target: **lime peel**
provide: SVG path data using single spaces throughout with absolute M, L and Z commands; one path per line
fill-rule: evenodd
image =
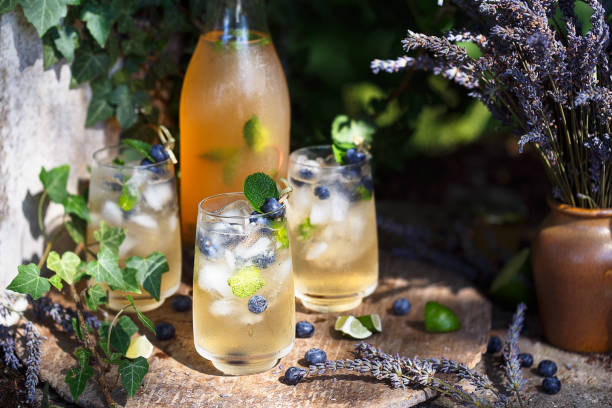
M 370 337 L 373 333 L 364 326 L 358 319 L 351 315 L 347 316 L 338 316 L 335 325 L 335 330 L 339 331 L 345 335 L 347 335 L 355 339 L 364 339 Z
M 424 322 L 426 331 L 431 332 L 441 333 L 455 331 L 461 328 L 460 322 L 456 314 L 448 307 L 434 301 L 428 301 L 425 307 L 425 313 Z

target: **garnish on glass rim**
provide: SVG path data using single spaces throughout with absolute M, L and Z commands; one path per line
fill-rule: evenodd
M 260 213 L 275 212 L 276 208 L 269 211 L 265 211 L 266 204 L 270 205 L 268 200 L 276 200 L 276 204 L 278 204 L 286 201 L 289 194 L 292 190 L 288 183 L 285 179 L 279 179 L 287 186 L 279 192 L 276 182 L 269 176 L 261 171 L 250 175 L 246 178 L 243 187 L 243 192 L 245 197 L 249 202 L 255 211 Z

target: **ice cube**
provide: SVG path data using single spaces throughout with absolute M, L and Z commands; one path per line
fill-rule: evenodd
M 327 222 L 330 218 L 332 214 L 332 200 L 320 200 L 315 198 L 315 200 L 312 206 L 310 213 L 310 221 L 312 225 L 316 225 L 321 224 Z
M 333 191 L 331 198 L 331 219 L 335 222 L 343 222 L 346 218 L 348 213 L 349 205 L 349 200 L 344 197 L 343 195 L 336 191 Z
M 102 207 L 101 214 L 103 219 L 114 226 L 118 226 L 122 224 L 123 219 L 123 215 L 122 211 L 118 205 L 118 204 L 112 201 L 105 201 Z
M 236 267 L 236 260 L 234 254 L 229 250 L 228 250 L 224 252 L 224 256 L 226 263 L 230 269 L 234 270 Z
M 311 261 L 316 259 L 322 255 L 324 254 L 328 247 L 328 244 L 325 242 L 312 242 L 307 248 L 306 252 L 305 259 Z
M 253 211 L 248 201 L 244 200 L 238 200 L 233 202 L 218 210 L 216 214 L 226 217 L 248 217 Z
M 178 215 L 173 215 L 169 217 L 168 222 L 168 232 L 171 232 L 175 231 L 178 225 Z
M 214 300 L 211 304 L 209 309 L 211 313 L 216 316 L 228 316 L 232 314 L 238 313 L 241 306 L 244 306 L 236 299 L 229 298 L 220 299 Z
M 290 201 L 292 208 L 299 212 L 307 211 L 311 203 L 315 197 L 314 197 L 311 189 L 311 185 L 308 184 L 301 187 L 296 187 L 291 194 Z
M 158 228 L 158 224 L 154 217 L 148 214 L 143 213 L 139 214 L 132 215 L 129 219 L 129 221 L 141 227 L 149 229 L 154 229 Z
M 246 313 L 241 313 L 240 316 L 240 323 L 247 325 L 250 324 L 252 325 L 260 322 L 264 319 L 263 313 L 257 314 L 248 311 L 248 307 L 244 306 L 247 311 Z
M 279 283 L 284 281 L 292 271 L 292 263 L 290 257 L 280 263 L 270 271 L 272 275 L 272 279 Z
M 144 199 L 149 207 L 155 211 L 159 211 L 163 208 L 167 206 L 171 205 L 174 197 L 174 187 L 173 183 L 169 182 L 162 183 L 154 183 L 147 185 L 143 191 L 143 195 Z
M 228 283 L 228 279 L 233 275 L 233 269 L 223 262 L 213 263 L 204 261 L 198 273 L 198 284 L 200 288 L 206 291 L 215 292 L 224 297 L 228 297 L 233 296 L 231 288 Z
M 276 244 L 274 240 L 262 235 L 251 245 L 245 242 L 242 243 L 235 248 L 234 253 L 239 263 L 244 264 L 250 263 L 258 265 L 260 267 L 264 268 L 274 261 Z
M 358 239 L 362 239 L 366 228 L 366 217 L 352 214 L 348 219 L 348 226 L 349 234 L 353 239 L 357 238 Z

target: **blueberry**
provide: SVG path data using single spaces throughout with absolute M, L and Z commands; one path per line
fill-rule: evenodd
M 262 206 L 261 209 L 263 212 L 268 214 L 274 218 L 280 218 L 284 213 L 284 209 L 278 201 L 277 199 L 272 197 L 267 199 Z
M 552 377 L 557 371 L 557 367 L 556 363 L 550 360 L 544 360 L 539 363 L 539 364 L 537 368 L 537 372 L 542 376 L 547 377 Z
M 301 338 L 308 338 L 313 336 L 315 330 L 314 326 L 310 323 L 306 321 L 299 321 L 296 325 L 296 337 Z
M 561 383 L 559 379 L 555 377 L 547 377 L 543 379 L 542 384 L 542 391 L 546 393 L 551 395 L 555 394 L 559 392 L 561 388 Z
M 150 166 L 145 169 L 157 174 L 161 174 L 163 170 L 162 169 L 160 166 L 152 166 L 150 165 L 155 164 L 148 159 L 146 158 L 143 158 L 140 163 L 141 166 Z
M 330 197 L 330 193 L 329 189 L 325 186 L 321 185 L 319 185 L 314 188 L 314 195 L 318 197 L 319 199 L 324 200 Z
M 256 211 L 253 211 L 249 220 L 250 223 L 257 223 L 265 225 L 270 225 L 270 223 L 269 219 L 265 217 L 260 213 Z
M 155 325 L 155 329 L 156 337 L 158 340 L 168 340 L 174 337 L 175 335 L 175 330 L 174 326 L 170 323 L 166 323 L 162 322 L 163 323 L 158 323 Z
M 326 353 L 322 350 L 317 348 L 312 348 L 305 353 L 304 359 L 305 359 L 307 363 L 314 365 L 325 362 L 327 359 Z
M 184 312 L 190 310 L 192 307 L 192 301 L 190 297 L 189 296 L 181 295 L 176 295 L 172 300 L 172 306 L 175 311 L 180 312 Z
M 349 166 L 342 168 L 341 172 L 344 178 L 348 179 L 349 180 L 356 180 L 360 178 L 361 176 L 361 167 L 357 166 L 352 165 L 354 166 Z
M 168 159 L 169 159 L 169 155 L 162 145 L 158 144 L 152 146 L 150 151 L 150 155 L 157 163 L 162 162 Z
M 208 258 L 212 259 L 216 259 L 219 255 L 219 251 L 217 247 L 213 245 L 210 239 L 203 235 L 198 234 L 197 241 L 198 246 L 201 253 Z
M 400 316 L 405 315 L 409 312 L 411 308 L 411 304 L 409 300 L 405 298 L 399 298 L 394 301 L 392 308 L 393 313 L 396 315 Z
M 518 357 L 521 367 L 531 367 L 533 363 L 533 356 L 529 353 L 519 353 Z
M 290 385 L 296 385 L 300 382 L 304 375 L 304 374 L 303 370 L 297 367 L 291 367 L 285 371 L 284 380 L 285 384 Z
M 353 164 L 361 162 L 365 160 L 366 156 L 364 152 L 352 148 L 347 150 L 345 155 L 345 159 L 348 164 Z
M 268 305 L 267 301 L 263 296 L 259 295 L 254 295 L 249 299 L 248 304 L 248 310 L 255 314 L 259 314 L 265 311 Z
M 371 177 L 369 176 L 365 176 L 361 179 L 360 184 L 360 185 L 367 189 L 367 190 L 371 192 L 373 189 L 373 181 Z
M 312 171 L 309 169 L 305 168 L 301 168 L 298 172 L 301 178 L 307 180 L 312 179 L 314 175 Z
M 496 353 L 500 351 L 502 347 L 502 343 L 499 337 L 495 336 L 491 336 L 488 342 L 487 349 L 486 353 Z
M 269 252 L 271 253 L 266 253 L 260 254 L 252 258 L 252 262 L 257 266 L 260 268 L 264 269 L 271 265 L 276 259 L 276 254 L 273 252 Z

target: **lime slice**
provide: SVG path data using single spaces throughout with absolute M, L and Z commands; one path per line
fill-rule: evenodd
M 373 332 L 382 332 L 382 323 L 379 314 L 371 314 L 358 317 L 357 318 L 362 324 L 365 327 L 369 330 Z
M 358 319 L 351 315 L 348 316 L 339 316 L 336 321 L 335 330 L 339 331 L 355 339 L 364 339 L 370 337 L 373 333 L 365 327 Z
M 449 308 L 437 302 L 431 301 L 425 305 L 425 316 L 424 320 L 426 332 L 449 332 L 457 330 L 461 327 L 459 320 L 455 313 Z
M 144 334 L 138 337 L 132 338 L 128 349 L 125 355 L 127 358 L 134 359 L 140 357 L 148 358 L 152 355 L 154 347 Z

